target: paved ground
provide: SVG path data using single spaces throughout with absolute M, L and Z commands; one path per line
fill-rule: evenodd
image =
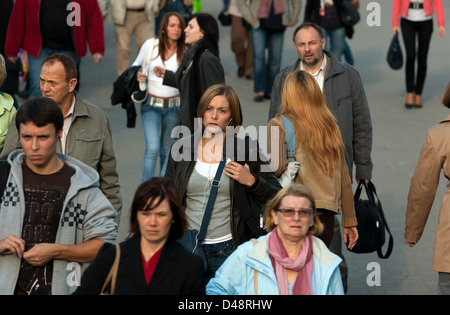
M 412 249 L 403 244 L 404 222 L 407 195 L 412 174 L 428 128 L 441 120 L 448 112 L 440 103 L 442 93 L 449 80 L 450 65 L 445 61 L 450 48 L 450 36 L 439 38 L 436 22 L 429 55 L 429 70 L 424 93 L 424 108 L 419 110 L 406 110 L 403 105 L 404 101 L 404 71 L 391 71 L 385 60 L 387 50 L 391 37 L 391 5 L 386 1 L 375 1 L 361 0 L 361 22 L 357 25 L 354 39 L 350 41 L 356 60 L 356 67 L 360 72 L 365 88 L 370 106 L 374 130 L 373 157 L 374 166 L 373 181 L 377 188 L 389 224 L 394 235 L 394 250 L 389 260 L 381 260 L 374 254 L 360 255 L 344 252 L 349 266 L 349 294 L 355 295 L 366 294 L 436 294 L 437 274 L 431 270 L 435 228 L 441 200 L 445 191 L 445 182 L 443 178 L 422 241 Z M 81 93 L 83 97 L 100 106 L 106 111 L 111 121 L 115 149 L 117 158 L 124 205 L 120 230 L 120 241 L 128 235 L 128 211 L 134 192 L 140 181 L 144 145 L 139 116 L 136 128 L 132 129 L 126 128 L 126 120 L 125 111 L 119 106 L 110 106 L 110 99 L 112 84 L 116 77 L 115 62 L 115 39 L 111 19 L 106 19 L 105 32 L 107 50 L 104 60 L 96 66 L 89 57 L 83 59 L 81 70 Z M 236 73 L 237 68 L 230 47 L 229 28 L 221 27 L 221 38 L 220 43 L 221 57 L 226 73 L 226 81 L 235 88 L 243 104 L 244 125 L 266 126 L 269 103 L 253 103 L 253 81 L 237 78 Z M 381 4 L 381 26 L 369 27 L 365 20 L 371 12 L 366 10 L 368 2 Z M 291 42 L 293 28 L 286 30 L 283 67 L 293 63 L 296 58 Z M 368 286 L 366 279 L 379 269 L 366 268 L 370 262 L 378 263 L 380 272 L 380 286 Z M 220 0 L 207 0 L 203 6 L 205 11 L 217 16 L 222 6 Z M 450 2 L 444 0 L 445 11 L 450 13 Z M 300 21 L 304 20 L 302 11 Z

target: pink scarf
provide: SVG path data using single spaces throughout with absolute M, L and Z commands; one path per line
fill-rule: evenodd
M 284 9 L 283 1 L 282 0 L 261 0 L 258 10 L 257 17 L 259 19 L 266 19 L 269 17 L 271 8 L 272 1 L 274 2 L 274 11 L 275 15 L 282 14 L 285 12 Z
M 284 246 L 277 232 L 277 228 L 275 228 L 269 237 L 268 244 L 268 250 L 272 260 L 274 267 L 279 289 L 281 295 L 286 295 L 289 293 L 286 273 L 286 269 L 298 271 L 298 274 L 294 284 L 293 291 L 293 295 L 312 295 L 311 286 L 311 277 L 314 266 L 312 255 L 312 237 L 308 234 L 304 241 L 299 255 L 295 261 L 290 259 Z

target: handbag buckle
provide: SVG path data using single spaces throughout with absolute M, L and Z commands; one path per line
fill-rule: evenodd
M 220 185 L 220 181 L 218 180 L 214 180 L 211 182 L 211 186 L 216 187 L 218 188 Z

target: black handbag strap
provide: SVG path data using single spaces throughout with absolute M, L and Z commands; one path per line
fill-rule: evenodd
M 2 198 L 4 191 L 6 187 L 8 178 L 9 177 L 10 169 L 11 169 L 10 164 L 6 161 L 0 161 L 0 202 Z
M 380 214 L 381 219 L 386 229 L 389 234 L 389 241 L 387 250 L 385 254 L 382 253 L 382 249 L 381 247 L 377 249 L 377 253 L 379 258 L 386 259 L 391 255 L 393 248 L 393 237 L 391 232 L 384 214 L 380 200 L 378 197 L 374 184 L 370 180 L 367 185 L 363 179 L 362 179 L 358 185 L 354 196 L 355 202 L 359 199 L 362 188 L 363 185 L 370 202 L 376 204 Z M 375 203 L 375 196 L 377 200 Z
M 214 179 L 211 184 L 211 189 L 208 201 L 202 221 L 202 224 L 199 232 L 197 236 L 197 241 L 202 241 L 205 239 L 208 226 L 211 218 L 212 212 L 220 183 L 220 179 L 226 162 L 226 158 L 227 157 L 223 156 L 218 168 Z

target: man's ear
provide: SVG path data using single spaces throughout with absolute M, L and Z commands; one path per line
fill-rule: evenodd
M 72 78 L 69 82 L 69 92 L 73 92 L 73 91 L 75 88 L 77 84 L 77 80 L 76 78 Z

